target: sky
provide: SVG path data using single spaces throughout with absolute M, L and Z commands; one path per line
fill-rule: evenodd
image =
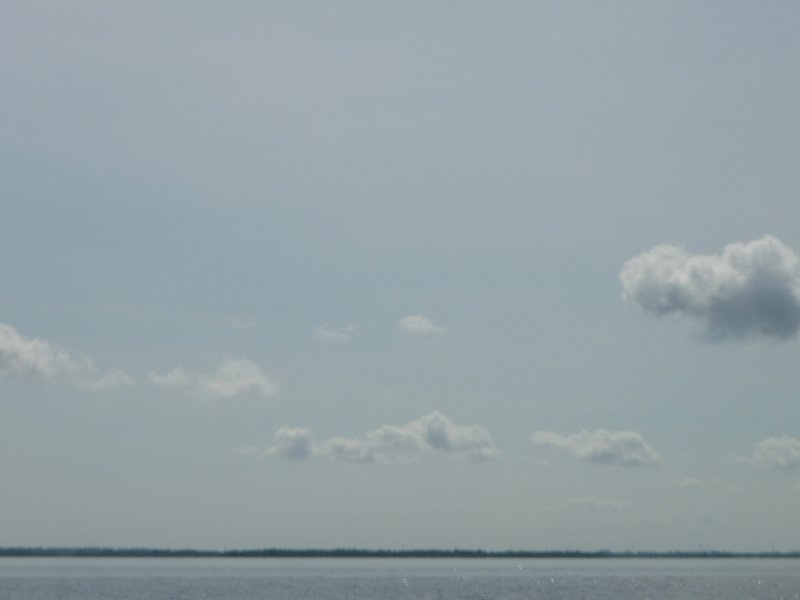
M 9 2 L 0 13 L 0 546 L 77 545 L 219 548 L 305 547 L 674 550 L 797 550 L 800 546 L 800 416 L 798 389 L 800 310 L 800 78 L 800 5 L 787 1 L 335 2 Z

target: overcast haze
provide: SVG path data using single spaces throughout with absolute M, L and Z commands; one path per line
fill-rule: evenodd
M 793 2 L 693 2 L 5 2 L 0 8 L 0 416 L 0 545 L 89 545 L 225 548 L 286 547 L 791 550 L 800 548 L 800 408 L 798 402 L 800 303 L 800 120 L 800 6 Z

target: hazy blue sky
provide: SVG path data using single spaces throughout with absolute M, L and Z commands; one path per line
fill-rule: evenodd
M 0 545 L 84 545 L 202 547 L 305 546 L 674 549 L 796 549 L 800 547 L 800 265 L 800 77 L 800 4 L 788 1 L 585 1 L 544 2 L 3 2 L 0 8 Z

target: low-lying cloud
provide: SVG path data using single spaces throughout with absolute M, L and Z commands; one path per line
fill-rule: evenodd
M 423 455 L 437 453 L 466 457 L 472 459 L 495 459 L 499 454 L 488 431 L 483 427 L 476 425 L 459 425 L 440 412 L 436 411 L 404 425 L 384 425 L 359 437 L 332 437 L 318 444 L 314 439 L 311 430 L 304 428 L 281 427 L 275 434 L 274 444 L 264 452 L 268 456 L 299 459 L 315 456 L 323 456 L 339 461 L 357 463 L 372 463 L 401 462 L 419 459 Z
M 401 331 L 413 335 L 424 337 L 439 336 L 444 335 L 447 331 L 445 327 L 436 323 L 431 319 L 422 315 L 417 314 L 413 314 L 402 317 L 398 322 L 398 326 Z
M 94 391 L 100 391 L 122 386 L 134 385 L 137 381 L 134 377 L 123 371 L 117 370 L 102 375 L 84 384 L 84 387 Z
M 210 374 L 199 372 L 187 372 L 183 367 L 178 367 L 164 374 L 152 372 L 148 375 L 148 380 L 157 385 L 167 387 L 182 388 L 199 395 L 229 398 L 250 392 L 254 392 L 267 397 L 275 395 L 278 389 L 278 385 L 264 373 L 259 366 L 246 359 L 232 359 L 228 358 L 223 360 L 215 372 Z
M 0 375 L 19 375 L 33 378 L 50 379 L 59 375 L 76 373 L 85 370 L 91 369 L 91 363 L 87 359 L 75 360 L 69 353 L 52 343 L 36 338 L 28 338 L 22 335 L 11 325 L 0 323 Z
M 89 358 L 74 356 L 54 343 L 37 338 L 30 338 L 21 334 L 11 325 L 0 322 L 0 376 L 14 376 L 37 380 L 52 380 L 59 379 L 90 390 L 100 390 L 134 383 L 136 379 L 122 371 L 115 371 L 108 373 L 101 373 Z
M 274 437 L 274 445 L 266 450 L 266 455 L 298 460 L 307 458 L 319 452 L 313 438 L 312 430 L 308 428 L 295 428 L 287 426 L 282 426 L 276 433 Z
M 700 322 L 706 338 L 717 341 L 758 335 L 785 340 L 795 336 L 800 328 L 800 262 L 795 252 L 776 238 L 769 235 L 755 241 L 730 244 L 718 255 L 692 255 L 680 246 L 660 245 L 627 261 L 620 274 L 623 290 L 623 298 L 658 316 L 674 313 L 686 316 Z
M 47 381 L 58 381 L 96 392 L 137 384 L 138 379 L 124 370 L 102 371 L 87 357 L 77 357 L 51 342 L 37 338 L 27 337 L 20 333 L 11 325 L 0 323 L 0 377 L 17 377 L 30 380 Z M 198 395 L 230 398 L 248 393 L 272 396 L 278 392 L 278 385 L 254 363 L 246 359 L 235 359 L 225 358 L 213 373 L 194 372 L 178 367 L 166 373 L 151 372 L 147 376 L 148 382 L 162 387 L 181 388 Z
M 741 459 L 744 462 L 762 467 L 783 469 L 789 471 L 793 471 L 800 470 L 800 440 L 787 436 L 779 436 L 765 439 L 756 443 L 752 454 Z
M 581 460 L 599 464 L 609 464 L 625 466 L 649 466 L 656 465 L 662 462 L 662 457 L 646 442 L 641 434 L 633 431 L 610 431 L 603 429 L 599 429 L 592 432 L 583 431 L 578 433 L 566 435 L 545 431 L 535 431 L 531 436 L 531 441 L 534 446 L 568 453 Z

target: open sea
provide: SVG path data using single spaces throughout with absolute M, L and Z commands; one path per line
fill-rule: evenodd
M 180 600 L 184 599 L 275 600 L 320 599 L 334 600 L 415 598 L 420 599 L 596 599 L 618 600 L 639 599 L 744 599 L 757 600 L 800 599 L 800 559 L 446 559 L 370 558 L 364 559 L 254 558 L 0 558 L 0 600 Z

